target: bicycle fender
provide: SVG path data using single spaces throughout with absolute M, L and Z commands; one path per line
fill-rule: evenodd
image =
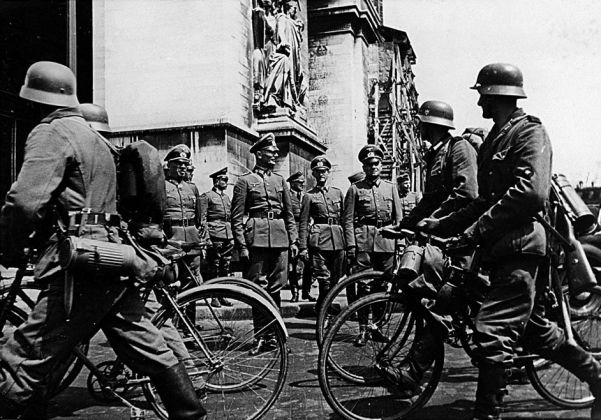
M 215 284 L 204 284 L 194 287 L 183 292 L 178 295 L 178 300 L 183 300 L 193 293 L 198 292 L 209 291 L 216 292 L 220 291 L 229 292 L 235 292 L 249 297 L 255 300 L 260 304 L 264 306 L 275 319 L 279 327 L 287 340 L 289 337 L 288 332 L 283 319 L 279 311 L 275 306 L 262 296 L 250 289 L 245 287 L 233 285 L 234 284 L 213 283 Z

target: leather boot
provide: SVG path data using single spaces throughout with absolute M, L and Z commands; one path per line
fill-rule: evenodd
M 206 412 L 200 401 L 182 363 L 179 363 L 150 378 L 155 386 L 168 413 L 170 420 L 200 420 L 205 418 Z
M 376 367 L 386 379 L 393 383 L 396 392 L 406 398 L 411 398 L 421 392 L 420 385 L 424 374 L 431 366 L 436 356 L 436 341 L 441 339 L 432 328 L 424 328 L 420 333 L 417 340 L 403 363 L 397 366 L 389 365 L 376 365 Z
M 474 420 L 500 420 L 503 399 L 507 392 L 506 387 L 506 374 L 505 367 L 498 365 L 493 365 L 486 363 L 481 363 L 479 367 L 479 373 L 478 380 L 474 413 Z
M 544 354 L 542 356 L 557 363 L 571 372 L 581 380 L 588 383 L 591 392 L 595 398 L 594 404 L 591 411 L 591 419 L 596 420 L 601 420 L 601 364 L 592 354 L 575 344 L 571 344 L 566 341 L 551 354 Z

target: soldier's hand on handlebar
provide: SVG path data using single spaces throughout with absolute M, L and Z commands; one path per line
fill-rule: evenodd
M 433 232 L 439 229 L 440 223 L 439 219 L 431 218 L 425 218 L 418 222 L 416 226 L 419 230 L 426 232 Z

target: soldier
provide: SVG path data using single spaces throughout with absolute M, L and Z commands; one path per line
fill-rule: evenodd
M 187 166 L 186 170 L 186 174 L 185 181 L 192 184 L 193 185 L 197 188 L 195 184 L 193 182 L 193 176 L 195 168 L 194 165 L 191 164 Z
M 397 178 L 397 185 L 404 215 L 408 214 L 415 208 L 417 204 L 421 199 L 421 194 L 413 191 L 411 191 L 411 186 L 410 177 L 407 172 L 402 172 Z
M 482 109 L 482 117 L 494 120 L 494 126 L 480 149 L 478 171 L 479 197 L 468 206 L 441 219 L 429 218 L 420 223 L 426 229 L 451 234 L 461 233 L 464 241 L 481 245 L 484 259 L 489 266 L 491 287 L 477 315 L 475 336 L 480 344 L 477 356 L 479 372 L 474 415 L 475 419 L 499 419 L 506 384 L 505 369 L 510 366 L 518 338 L 525 349 L 563 366 L 583 381 L 588 383 L 595 400 L 591 415 L 591 419 L 601 419 L 601 362 L 566 337 L 564 331 L 544 317 L 542 299 L 544 276 L 536 277 L 545 262 L 546 238 L 544 227 L 535 218 L 544 214 L 550 188 L 552 151 L 547 132 L 538 118 L 526 114 L 516 103 L 518 98 L 525 98 L 522 73 L 517 67 L 509 64 L 496 63 L 487 65 L 480 70 L 474 88 L 480 93 L 478 104 Z
M 250 263 L 246 275 L 248 279 L 264 287 L 274 300 L 277 306 L 281 306 L 280 290 L 287 283 L 288 251 L 294 259 L 298 253 L 298 237 L 292 209 L 289 189 L 283 177 L 273 172 L 278 150 L 273 133 L 265 135 L 250 148 L 250 152 L 255 154 L 256 164 L 252 172 L 242 175 L 238 180 L 234 188 L 231 217 L 235 246 L 239 249 L 240 258 Z M 255 343 L 250 353 L 254 355 L 271 348 L 273 344 L 269 331 L 264 331 L 264 320 L 254 314 Z M 242 219 L 246 212 L 249 217 L 245 226 Z
M 116 168 L 110 151 L 103 140 L 86 123 L 77 108 L 78 102 L 75 91 L 75 77 L 69 68 L 53 62 L 36 62 L 28 70 L 20 96 L 33 103 L 42 119 L 29 135 L 26 143 L 24 161 L 16 182 L 12 185 L 0 214 L 0 262 L 7 265 L 21 264 L 30 233 L 35 230 L 41 255 L 34 270 L 36 279 L 45 286 L 28 318 L 18 329 L 4 337 L 0 345 L 0 416 L 11 418 L 26 409 L 21 418 L 45 418 L 46 388 L 53 388 L 48 381 L 55 366 L 69 355 L 76 344 L 90 339 L 101 328 L 118 356 L 127 362 L 132 369 L 151 378 L 171 418 L 204 419 L 205 412 L 185 371 L 148 317 L 138 290 L 129 282 L 120 281 L 119 276 L 67 273 L 59 266 L 57 244 L 64 230 L 70 235 L 107 242 L 120 242 L 117 227 L 120 218 L 116 214 Z
M 398 223 L 402 217 L 402 211 L 397 189 L 395 185 L 380 178 L 382 167 L 383 151 L 375 145 L 366 145 L 361 150 L 358 157 L 362 163 L 365 174 L 365 179 L 352 184 L 347 192 L 344 202 L 343 224 L 346 246 L 347 258 L 352 271 L 356 272 L 372 268 L 385 271 L 392 268 L 395 249 L 395 241 L 381 237 L 379 228 Z M 378 327 L 374 326 L 369 332 L 367 328 L 368 314 L 359 314 L 360 332 L 355 341 L 355 345 L 364 346 L 369 338 L 380 341 L 386 339 Z M 381 290 L 382 284 L 361 284 L 357 292 L 358 298 L 372 290 Z
M 168 239 L 189 244 L 197 244 L 199 248 L 203 241 L 203 236 L 200 231 L 199 191 L 195 184 L 186 181 L 188 175 L 187 170 L 191 163 L 190 159 L 191 155 L 190 149 L 185 144 L 178 144 L 168 151 L 164 159 L 167 165 L 166 188 L 166 207 L 164 217 L 164 228 Z M 188 252 L 186 260 L 193 274 L 198 277 L 201 257 L 200 248 Z
M 200 198 L 200 208 L 201 230 L 208 232 L 210 240 L 210 244 L 207 255 L 208 266 L 208 279 L 215 278 L 219 276 L 230 276 L 230 265 L 233 248 L 233 239 L 230 216 L 231 208 L 231 201 L 229 197 L 225 192 L 228 184 L 228 175 L 227 166 L 215 172 L 209 176 L 213 181 L 213 189 L 202 194 Z M 213 307 L 232 306 L 231 302 L 223 298 L 213 298 L 211 304 Z
M 299 298 L 298 292 L 300 284 L 302 284 L 302 299 L 312 302 L 316 300 L 310 293 L 312 283 L 312 279 L 310 275 L 308 264 L 305 264 L 305 259 L 298 258 L 290 258 L 291 265 L 289 282 L 292 294 L 291 302 L 298 302 Z M 301 212 L 301 205 L 305 192 L 304 193 L 305 178 L 302 172 L 296 172 L 289 177 L 287 181 L 290 185 L 290 193 L 293 213 L 298 231 Z
M 344 252 L 345 246 L 343 229 L 341 225 L 344 196 L 340 189 L 327 185 L 331 164 L 324 155 L 313 158 L 311 164 L 312 174 L 316 181 L 316 186 L 306 193 L 302 203 L 302 210 L 300 218 L 299 244 L 301 258 L 306 259 L 310 258 L 312 278 L 317 280 L 319 285 L 319 294 L 316 306 L 316 312 L 320 311 L 323 299 L 328 292 L 337 282 L 342 274 L 345 256 Z M 312 219 L 312 226 L 308 225 Z

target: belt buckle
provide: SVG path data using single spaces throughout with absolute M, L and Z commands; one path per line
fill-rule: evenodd
M 271 220 L 274 219 L 274 211 L 267 211 L 267 219 Z
M 327 220 L 328 225 L 333 225 L 334 223 L 334 218 L 330 217 L 328 217 Z

